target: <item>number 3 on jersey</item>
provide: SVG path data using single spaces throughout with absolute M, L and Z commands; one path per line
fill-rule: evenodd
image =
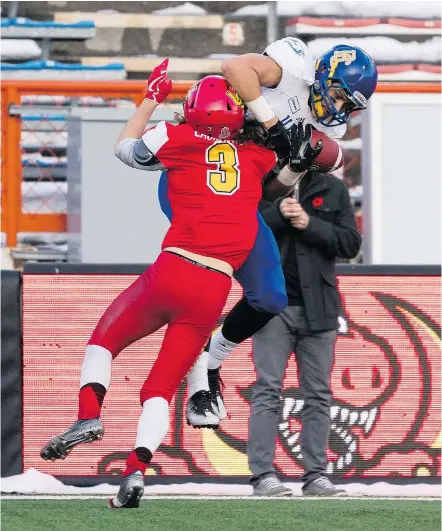
M 215 194 L 232 195 L 238 190 L 240 183 L 240 171 L 237 166 L 239 161 L 236 147 L 233 144 L 226 142 L 215 143 L 206 150 L 206 163 L 217 163 L 217 170 L 207 170 L 207 184 Z

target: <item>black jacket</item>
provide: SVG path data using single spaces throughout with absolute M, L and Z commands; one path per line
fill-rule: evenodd
M 333 176 L 313 172 L 308 174 L 302 179 L 299 192 L 299 201 L 305 211 L 310 217 L 309 225 L 303 231 L 293 228 L 287 220 L 282 217 L 279 207 L 281 199 L 274 203 L 262 201 L 260 205 L 260 213 L 273 232 L 280 248 L 283 269 L 288 260 L 296 260 L 307 321 L 312 331 L 337 329 L 340 304 L 335 272 L 335 261 L 337 257 L 349 259 L 357 255 L 361 246 L 361 240 L 347 188 L 342 181 Z M 295 239 L 295 256 L 289 256 L 287 252 L 290 237 Z

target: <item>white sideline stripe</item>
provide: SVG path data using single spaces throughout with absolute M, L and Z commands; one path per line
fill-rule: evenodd
M 340 500 L 344 501 L 349 500 L 386 501 L 440 501 L 439 497 L 387 497 L 365 496 L 341 496 L 327 497 L 323 496 L 319 497 L 307 496 L 278 497 L 258 496 L 231 496 L 227 495 L 223 496 L 171 495 L 146 495 L 141 499 L 146 500 L 218 500 L 282 500 L 286 501 L 295 500 L 311 501 L 332 500 Z M 113 495 L 2 495 L 0 500 L 74 500 L 97 499 L 109 499 Z

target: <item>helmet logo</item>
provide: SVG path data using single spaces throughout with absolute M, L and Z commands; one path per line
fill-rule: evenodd
M 244 109 L 245 106 L 243 101 L 242 99 L 237 92 L 236 92 L 231 88 L 226 91 L 226 95 L 239 107 L 243 109 Z
M 356 60 L 356 50 L 336 50 L 332 56 L 330 60 L 330 64 L 332 68 L 337 66 L 337 64 L 343 62 L 348 67 L 352 62 Z
M 221 139 L 225 139 L 229 138 L 230 134 L 230 129 L 227 127 L 223 127 L 221 130 L 219 137 Z

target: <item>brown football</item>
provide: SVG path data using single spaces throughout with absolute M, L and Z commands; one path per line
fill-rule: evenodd
M 315 146 L 319 140 L 322 140 L 323 146 L 321 151 L 314 161 L 312 169 L 322 173 L 326 173 L 334 171 L 341 167 L 344 163 L 344 158 L 342 150 L 338 143 L 324 133 L 313 129 L 312 136 L 312 145 Z

